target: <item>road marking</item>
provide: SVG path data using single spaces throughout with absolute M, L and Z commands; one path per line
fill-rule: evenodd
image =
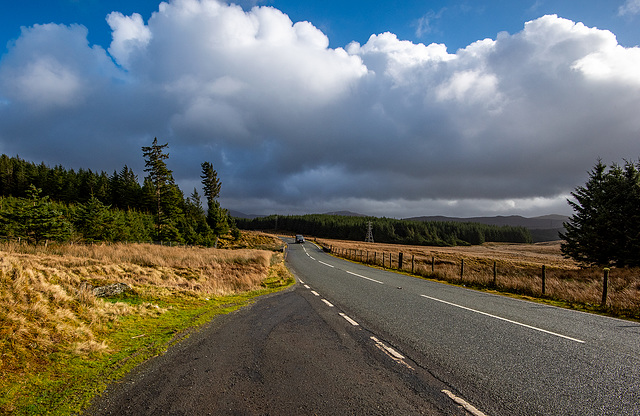
M 470 413 L 474 416 L 486 416 L 485 414 L 467 402 L 463 399 L 455 395 L 448 390 L 442 390 L 442 392 L 455 402 L 461 406 Z
M 388 346 L 374 336 L 371 336 L 370 339 L 372 339 L 375 343 L 386 351 L 394 357 L 401 360 L 405 358 L 404 356 L 394 349 L 392 347 Z
M 381 284 L 385 284 L 382 282 L 377 280 L 364 276 L 348 271 L 346 271 L 346 273 L 362 278 L 368 280 Z
M 299 279 L 299 281 L 302 285 L 303 284 L 305 283 L 303 281 Z
M 310 259 L 315 260 L 313 261 L 317 260 L 313 257 L 309 255 L 308 255 Z
M 491 314 L 473 309 L 449 302 L 435 298 L 425 295 L 420 295 L 420 296 L 456 307 L 473 312 L 497 319 L 517 325 L 531 329 L 541 332 L 559 337 L 580 343 L 585 343 L 585 341 L 574 338 L 564 335 L 549 331 L 536 327 Z
M 335 306 L 328 301 L 329 300 L 323 299 L 322 300 L 326 305 L 330 307 L 334 307 Z
M 320 296 L 319 293 L 318 293 L 315 291 L 311 291 L 312 295 L 313 293 L 314 295 L 319 297 Z
M 386 354 L 389 357 L 398 363 L 403 365 L 407 367 L 408 369 L 413 370 L 413 367 L 404 361 L 405 357 L 396 350 L 378 339 L 374 335 L 369 338 L 374 341 L 376 347 Z
M 329 267 L 333 268 L 336 267 L 332 265 L 324 262 L 322 261 L 317 261 L 320 263 L 324 265 Z
M 343 313 L 339 313 L 340 317 L 341 316 L 350 323 L 354 326 L 359 326 L 359 324 L 355 321 Z

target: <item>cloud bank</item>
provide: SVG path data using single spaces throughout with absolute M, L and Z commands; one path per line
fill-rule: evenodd
M 248 11 L 212 0 L 177 0 L 162 4 L 146 23 L 139 14 L 126 16 L 116 11 L 106 17 L 114 39 L 107 49 L 87 42 L 87 29 L 79 25 L 37 25 L 26 28 L 0 60 L 0 151 L 35 161 L 111 171 L 128 163 L 142 176 L 142 147 L 156 137 L 170 143 L 170 167 L 186 192 L 199 184 L 199 163 L 211 160 L 223 181 L 222 206 L 252 213 L 318 212 L 345 209 L 376 215 L 403 216 L 430 214 L 457 215 L 567 213 L 566 194 L 582 183 L 598 157 L 607 163 L 640 158 L 640 48 L 620 47 L 613 33 L 550 15 L 525 23 L 522 31 L 477 41 L 451 54 L 443 44 L 422 45 L 400 40 L 392 33 L 373 34 L 365 45 L 353 43 L 344 48 L 330 49 L 328 38 L 309 22 L 292 22 L 287 15 L 272 7 L 255 7 Z

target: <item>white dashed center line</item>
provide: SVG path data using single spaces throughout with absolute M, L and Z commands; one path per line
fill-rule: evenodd
M 443 393 L 456 403 L 461 406 L 471 414 L 474 416 L 485 416 L 485 414 L 480 411 L 470 404 L 463 399 L 455 395 L 448 390 L 442 390 L 442 394 Z
M 393 348 L 385 344 L 374 336 L 371 336 L 370 339 L 371 339 L 380 347 L 386 351 L 392 356 L 396 358 L 401 360 L 405 358 L 405 357 Z
M 355 321 L 343 313 L 339 313 L 340 316 L 342 317 L 354 326 L 359 326 L 359 324 Z

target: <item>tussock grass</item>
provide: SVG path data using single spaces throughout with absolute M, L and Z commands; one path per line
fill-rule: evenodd
M 413 270 L 415 275 L 431 278 L 481 289 L 488 289 L 557 302 L 559 305 L 632 319 L 640 320 L 640 269 L 612 269 L 610 273 L 606 308 L 600 306 L 603 290 L 603 270 L 596 268 L 582 268 L 573 261 L 562 256 L 559 242 L 531 244 L 512 244 L 486 243 L 481 246 L 461 247 L 432 247 L 353 242 L 353 241 L 323 239 L 321 244 L 334 249 L 334 254 L 347 250 L 345 257 L 359 261 L 367 262 L 367 251 L 369 263 L 373 263 L 375 251 L 375 265 L 382 266 L 382 253 L 385 253 L 385 267 L 389 267 L 389 252 L 392 258 L 392 268 L 398 268 L 398 253 L 403 252 L 403 271 L 411 272 L 413 255 Z M 546 266 L 545 293 L 542 293 L 542 265 Z M 493 271 L 494 261 L 497 268 L 495 283 Z M 464 258 L 464 273 L 461 278 L 461 263 Z
M 179 332 L 246 303 L 255 296 L 293 284 L 292 277 L 283 265 L 283 255 L 273 251 L 244 249 L 234 250 L 158 246 L 143 244 L 125 244 L 90 246 L 69 245 L 37 247 L 7 243 L 0 245 L 0 414 L 66 414 L 79 409 L 112 378 L 116 378 L 143 359 L 161 352 Z M 127 283 L 134 291 L 111 299 L 95 298 L 91 288 L 117 282 Z M 276 249 L 280 244 L 275 240 L 261 236 L 258 240 L 262 247 Z

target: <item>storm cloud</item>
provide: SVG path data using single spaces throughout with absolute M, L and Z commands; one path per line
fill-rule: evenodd
M 37 25 L 25 28 L 0 61 L 0 152 L 39 162 L 112 171 L 128 164 L 143 176 L 141 147 L 156 138 L 170 144 L 170 167 L 186 193 L 199 184 L 200 162 L 211 160 L 223 181 L 222 206 L 252 213 L 320 212 L 347 209 L 373 215 L 404 216 L 429 214 L 462 215 L 566 213 L 566 195 L 583 181 L 598 157 L 607 163 L 640 158 L 640 48 L 620 47 L 614 34 L 552 15 L 527 22 L 519 33 L 500 33 L 451 53 L 443 44 L 422 45 L 400 40 L 392 33 L 375 34 L 364 44 L 352 43 L 345 48 L 329 49 L 329 39 L 309 22 L 292 22 L 287 15 L 272 7 L 255 7 L 249 11 L 212 0 L 176 0 L 162 4 L 146 23 L 139 14 L 126 16 L 116 11 L 106 17 L 114 39 L 108 48 L 88 44 L 87 29 L 80 25 Z

